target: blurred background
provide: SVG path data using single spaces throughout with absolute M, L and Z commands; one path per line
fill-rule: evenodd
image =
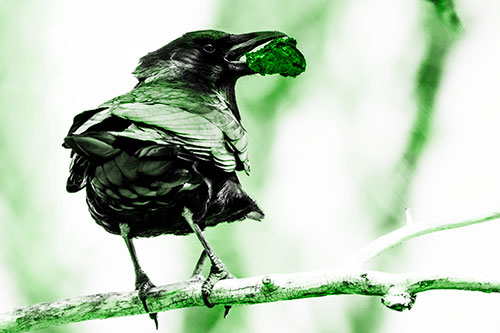
M 96 225 L 88 214 L 83 192 L 71 195 L 65 192 L 70 152 L 60 147 L 74 116 L 131 89 L 136 82 L 131 73 L 140 57 L 189 31 L 211 28 L 237 33 L 264 30 L 280 30 L 296 38 L 309 66 L 297 79 L 257 75 L 240 80 L 237 85 L 238 102 L 249 137 L 252 175 L 239 177 L 267 214 L 263 223 L 249 222 L 221 225 L 205 233 L 233 274 L 239 277 L 331 269 L 368 242 L 404 224 L 404 209 L 410 207 L 415 222 L 458 219 L 500 211 L 500 130 L 500 62 L 500 5 L 497 0 L 459 0 L 454 4 L 465 31 L 459 33 L 451 14 L 424 0 L 327 0 L 294 1 L 274 0 L 235 1 L 229 0 L 142 1 L 2 0 L 0 10 L 0 313 L 30 304 L 95 293 L 133 290 L 134 274 L 124 242 Z M 335 296 L 233 308 L 227 319 L 222 319 L 223 308 L 192 308 L 159 313 L 161 332 L 343 332 L 499 331 L 498 310 L 500 295 L 453 291 L 433 291 L 420 294 L 412 311 L 398 313 L 384 308 L 378 298 L 359 296 Z M 417 238 L 369 263 L 368 268 L 397 273 L 433 269 L 500 273 L 498 262 L 500 226 L 498 221 Z M 202 247 L 193 235 L 160 237 L 135 241 L 140 261 L 155 285 L 187 279 Z M 47 330 L 43 332 L 154 332 L 154 323 L 145 315 L 77 323 Z

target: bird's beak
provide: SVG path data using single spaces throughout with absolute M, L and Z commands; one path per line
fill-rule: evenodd
M 248 66 L 245 60 L 239 60 L 243 55 L 259 46 L 277 38 L 286 37 L 287 35 L 278 31 L 263 31 L 259 32 L 255 32 L 235 35 L 233 34 L 229 36 L 229 49 L 226 55 L 225 59 L 228 63 L 230 70 L 239 76 L 251 74 L 256 74 Z

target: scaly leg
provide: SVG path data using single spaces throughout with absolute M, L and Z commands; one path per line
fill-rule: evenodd
M 149 314 L 149 317 L 154 321 L 157 331 L 158 329 L 158 324 L 157 313 L 150 313 L 146 301 L 147 295 L 149 290 L 155 286 L 150 280 L 149 278 L 142 269 L 139 264 L 134 246 L 132 240 L 129 236 L 130 228 L 127 224 L 121 222 L 120 229 L 121 235 L 125 242 L 127 247 L 133 264 L 136 277 L 135 288 L 138 292 L 139 298 L 142 302 L 144 308 Z
M 204 250 L 203 250 L 200 256 L 194 269 L 190 279 L 195 280 L 203 280 L 202 272 L 205 261 L 207 256 L 207 252 Z
M 210 308 L 214 306 L 208 299 L 215 285 L 219 280 L 235 278 L 228 270 L 220 258 L 216 255 L 214 250 L 203 235 L 199 226 L 193 222 L 192 213 L 186 206 L 182 214 L 202 244 L 203 247 L 212 264 L 212 266 L 209 275 L 202 286 L 202 295 L 205 305 Z M 231 307 L 229 306 L 225 306 L 225 310 L 224 317 L 226 317 Z M 201 257 L 195 269 L 195 272 L 201 271 L 199 263 L 202 259 Z

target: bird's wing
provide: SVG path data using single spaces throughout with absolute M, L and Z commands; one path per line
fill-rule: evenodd
M 128 151 L 133 154 L 135 149 L 153 143 L 162 146 L 176 146 L 181 147 L 178 157 L 190 160 L 212 161 L 216 167 L 228 172 L 240 169 L 248 170 L 247 143 L 246 133 L 237 122 L 229 117 L 220 116 L 215 111 L 202 114 L 193 113 L 180 108 L 162 104 L 127 103 L 114 105 L 94 113 L 78 126 L 73 126 L 65 141 L 65 146 L 70 147 L 80 155 L 91 160 L 101 160 L 113 157 L 117 148 Z M 72 162 L 77 170 L 81 163 L 76 159 Z M 126 141 L 118 139 L 131 139 Z
M 150 137 L 153 130 L 154 141 L 166 139 L 159 137 L 154 128 L 163 130 L 172 137 L 168 140 L 173 143 L 178 143 L 195 157 L 203 160 L 212 159 L 217 167 L 229 172 L 242 169 L 249 173 L 248 146 L 246 132 L 230 111 L 207 105 L 200 111 L 202 107 L 198 104 L 194 113 L 192 108 L 187 108 L 163 104 L 126 103 L 112 105 L 111 110 L 112 115 L 132 121 L 136 126 L 125 131 L 119 135 L 138 139 Z
M 201 91 L 195 91 L 190 87 L 179 83 L 175 85 L 155 82 L 141 85 L 129 92 L 103 104 L 101 107 L 110 107 L 112 114 L 139 123 L 144 123 L 161 128 L 182 139 L 184 144 L 194 150 L 199 147 L 211 148 L 210 152 L 219 167 L 227 171 L 244 170 L 249 174 L 250 166 L 248 155 L 248 140 L 244 129 L 231 110 L 226 98 L 216 89 L 207 88 Z M 224 140 L 221 140 L 221 132 Z

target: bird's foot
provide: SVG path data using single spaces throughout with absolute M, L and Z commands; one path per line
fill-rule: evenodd
M 212 308 L 215 304 L 209 301 L 208 297 L 209 298 L 212 292 L 213 288 L 217 282 L 226 279 L 231 279 L 235 278 L 228 270 L 226 266 L 219 260 L 215 261 L 212 266 L 209 274 L 207 278 L 204 282 L 202 286 L 202 297 L 204 302 L 207 307 Z M 231 306 L 225 306 L 224 319 L 228 314 Z
M 157 313 L 151 313 L 146 302 L 147 295 L 151 289 L 155 287 L 155 286 L 151 281 L 147 275 L 141 270 L 138 270 L 136 277 L 136 282 L 135 286 L 138 291 L 138 295 L 143 305 L 144 309 L 148 312 L 149 316 L 155 323 L 156 330 L 158 330 L 158 324 Z

